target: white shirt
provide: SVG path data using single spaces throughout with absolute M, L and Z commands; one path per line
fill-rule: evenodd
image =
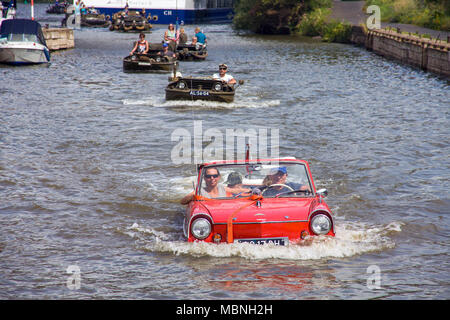
M 213 77 L 213 79 L 217 80 L 221 80 L 226 82 L 227 83 L 233 79 L 234 79 L 234 77 L 228 74 L 226 74 L 222 77 L 221 78 L 220 74 L 214 74 Z

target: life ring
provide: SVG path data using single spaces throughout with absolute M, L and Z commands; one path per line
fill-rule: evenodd
M 130 27 L 123 25 L 123 29 L 126 31 L 128 31 L 132 29 L 134 27 L 132 26 L 128 26 Z
M 144 26 L 140 26 L 136 25 L 135 28 L 138 30 L 144 30 L 145 28 L 145 24 Z
M 150 13 L 147 17 L 147 20 L 151 21 L 152 19 L 152 17 Z
M 153 21 L 156 21 L 154 22 L 158 21 L 158 16 L 156 15 L 153 16 Z

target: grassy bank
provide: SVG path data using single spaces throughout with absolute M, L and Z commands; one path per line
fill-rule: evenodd
M 331 9 L 327 7 L 318 7 L 310 12 L 304 14 L 299 24 L 295 27 L 293 31 L 298 34 L 308 36 L 320 36 L 323 41 L 332 42 L 348 43 L 350 41 L 351 31 L 351 24 L 328 19 L 327 18 L 331 12 Z
M 437 30 L 450 31 L 450 0 L 366 0 L 367 6 L 372 5 L 378 5 L 380 8 L 382 21 L 387 22 L 410 24 Z

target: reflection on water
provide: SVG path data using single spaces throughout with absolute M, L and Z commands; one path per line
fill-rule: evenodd
M 197 299 L 296 299 L 409 298 L 448 299 L 449 180 L 449 87 L 446 81 L 432 75 L 379 57 L 360 48 L 293 37 L 238 36 L 228 25 L 204 25 L 209 41 L 209 56 L 205 62 L 180 62 L 180 70 L 184 75 L 209 76 L 216 72 L 219 63 L 227 62 L 231 74 L 246 81 L 237 91 L 234 104 L 164 101 L 168 74 L 131 74 L 122 72 L 122 58 L 127 55 L 137 35 L 111 32 L 105 29 L 84 29 L 75 31 L 76 49 L 52 53 L 52 64 L 48 67 L 0 68 L 0 114 L 0 221 L 0 298 L 118 298 L 177 299 L 189 297 Z M 182 233 L 184 208 L 177 203 L 191 189 L 195 176 L 195 165 L 175 165 L 170 158 L 172 148 L 171 133 L 180 127 L 193 133 L 194 120 L 203 120 L 203 130 L 279 128 L 280 156 L 295 156 L 309 161 L 317 188 L 328 188 L 328 203 L 336 216 L 336 238 L 320 238 L 310 244 L 292 244 L 287 247 L 256 246 L 248 244 L 217 245 L 201 243 L 186 243 Z M 79 265 L 82 279 L 80 290 L 70 291 L 65 285 L 69 265 Z M 367 288 L 368 266 L 379 266 L 382 275 L 381 290 Z M 159 42 L 166 27 L 157 25 L 147 37 L 151 42 Z M 58 18 L 44 16 L 45 5 L 37 4 L 36 17 L 57 25 Z M 189 35 L 195 26 L 186 26 Z

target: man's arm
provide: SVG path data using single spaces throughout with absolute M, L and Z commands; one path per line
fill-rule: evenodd
M 183 205 L 185 205 L 189 204 L 189 202 L 193 200 L 194 192 L 191 192 L 191 193 L 181 199 L 180 203 Z
M 231 78 L 228 82 L 228 84 L 233 84 L 231 85 L 236 84 L 236 79 L 235 81 L 234 77 L 231 76 Z

